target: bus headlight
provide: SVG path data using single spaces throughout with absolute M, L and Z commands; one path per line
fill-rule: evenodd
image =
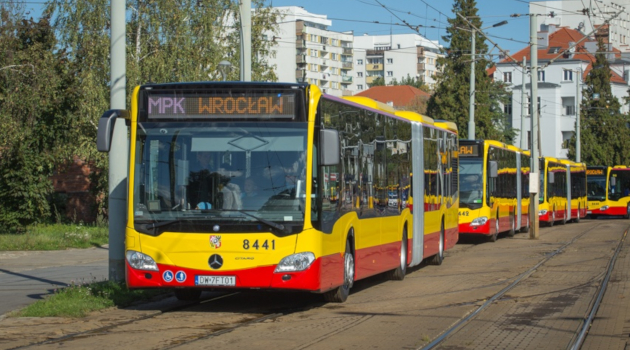
M 540 210 L 539 212 L 539 216 L 544 215 L 548 213 L 548 210 L 542 209 L 544 210 Z
M 287 256 L 283 258 L 277 266 L 274 272 L 276 273 L 283 272 L 290 272 L 301 271 L 305 270 L 313 263 L 315 259 L 315 255 L 311 252 L 304 252 Z
M 156 263 L 153 258 L 145 254 L 131 250 L 126 251 L 126 257 L 127 261 L 134 269 L 158 271 L 159 270 Z
M 484 216 L 484 217 L 475 218 L 471 223 L 471 226 L 480 226 L 486 224 L 488 220 L 488 218 Z
M 609 207 L 608 205 L 604 205 L 606 206 L 602 206 L 600 209 L 600 211 L 604 211 L 610 208 Z

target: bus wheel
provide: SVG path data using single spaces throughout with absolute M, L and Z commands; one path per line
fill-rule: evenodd
M 553 227 L 553 226 L 555 222 L 555 208 L 553 208 L 553 209 L 549 216 L 549 220 L 548 225 L 549 227 Z
M 403 231 L 400 254 L 400 265 L 395 269 L 387 272 L 386 277 L 390 280 L 403 280 L 406 274 L 407 262 L 407 248 L 408 244 L 407 237 L 407 230 L 406 227 Z
M 627 207 L 627 211 L 625 216 L 624 214 L 624 219 L 629 219 L 630 217 L 630 203 Z
M 341 303 L 346 301 L 349 295 L 349 291 L 353 284 L 354 278 L 354 270 L 355 272 L 354 260 L 351 247 L 350 240 L 347 240 L 346 245 L 344 256 L 344 276 L 343 285 L 342 285 L 327 292 L 323 294 L 325 301 L 332 302 Z
M 514 237 L 514 236 L 516 232 L 516 219 L 514 215 L 510 215 L 511 219 L 511 229 L 508 231 L 507 236 L 510 237 Z
M 498 238 L 499 230 L 499 213 L 497 210 L 497 214 L 495 222 L 495 233 L 489 236 L 489 241 L 492 242 L 496 242 Z
M 192 301 L 197 300 L 200 298 L 202 291 L 201 289 L 193 288 L 185 288 L 183 289 L 175 289 L 175 295 L 178 300 L 185 301 Z
M 520 232 L 525 233 L 529 232 L 530 224 L 529 215 L 527 215 L 527 225 L 520 229 Z
M 580 221 L 580 217 L 581 209 L 579 205 L 578 207 L 577 214 L 575 219 L 573 219 L 574 223 L 579 223 Z
M 561 225 L 565 225 L 566 224 L 568 220 L 567 219 L 567 210 L 565 207 L 564 213 L 564 217 L 562 221 L 560 223 Z
M 440 233 L 440 237 L 438 253 L 429 259 L 428 263 L 431 265 L 441 265 L 444 259 L 444 251 L 445 237 L 444 226 L 444 222 L 442 222 L 441 227 Z

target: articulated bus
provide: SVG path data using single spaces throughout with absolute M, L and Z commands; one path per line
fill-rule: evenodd
M 528 188 L 522 185 L 529 183 L 529 154 L 513 146 L 497 141 L 487 140 L 460 140 L 460 194 L 459 233 L 486 235 L 490 241 L 496 241 L 499 233 L 507 232 L 509 236 L 513 236 L 517 230 L 527 231 L 529 226 L 527 203 L 529 203 Z
M 568 208 L 567 212 L 569 216 L 567 219 L 577 223 L 578 222 L 587 215 L 588 206 L 586 188 L 587 188 L 586 171 L 586 165 L 583 163 L 579 163 L 569 160 L 561 160 L 561 164 L 565 164 L 570 175 L 567 178 L 567 202 Z
M 616 216 L 621 215 L 625 218 L 630 218 L 630 166 L 617 166 L 612 167 L 600 166 L 587 166 L 588 213 L 592 218 L 596 218 L 600 216 Z
M 539 164 L 540 173 L 539 212 L 539 221 L 545 223 L 549 226 L 553 226 L 558 219 L 562 225 L 568 221 L 567 183 L 567 166 L 560 160 L 550 157 L 539 157 L 540 165 Z
M 130 111 L 113 110 L 105 113 L 99 122 L 98 150 L 109 151 L 113 124 L 119 118 L 126 118 L 130 128 L 130 162 L 128 184 L 128 216 L 126 228 L 126 283 L 131 288 L 174 288 L 179 299 L 197 299 L 205 288 L 301 290 L 323 294 L 327 301 L 345 302 L 354 281 L 385 272 L 390 279 L 402 280 L 408 267 L 418 265 L 427 257 L 432 264 L 441 264 L 446 249 L 457 243 L 458 182 L 458 148 L 456 128 L 447 127 L 417 113 L 396 111 L 388 106 L 366 98 L 354 97 L 343 99 L 324 94 L 317 86 L 305 84 L 221 82 L 145 84 L 134 89 Z

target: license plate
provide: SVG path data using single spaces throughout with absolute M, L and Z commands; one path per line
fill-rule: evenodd
M 195 285 L 204 286 L 236 286 L 236 276 L 195 276 Z
M 588 209 L 587 214 L 591 214 L 593 213 L 589 210 Z

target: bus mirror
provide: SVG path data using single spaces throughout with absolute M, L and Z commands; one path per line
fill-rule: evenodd
M 548 171 L 548 183 L 553 184 L 555 181 L 555 173 L 550 171 L 549 173 Z
M 338 165 L 340 161 L 340 150 L 339 131 L 330 129 L 320 130 L 320 165 L 325 166 L 331 166 Z
M 616 177 L 611 177 L 610 180 L 610 185 L 611 187 L 615 187 L 616 185 Z
M 498 176 L 498 163 L 495 161 L 489 161 L 489 174 L 491 178 L 497 178 Z
M 111 144 L 116 118 L 123 118 L 128 119 L 128 110 L 109 110 L 102 115 L 99 120 L 98 128 L 97 133 L 97 150 L 100 152 L 110 152 Z

